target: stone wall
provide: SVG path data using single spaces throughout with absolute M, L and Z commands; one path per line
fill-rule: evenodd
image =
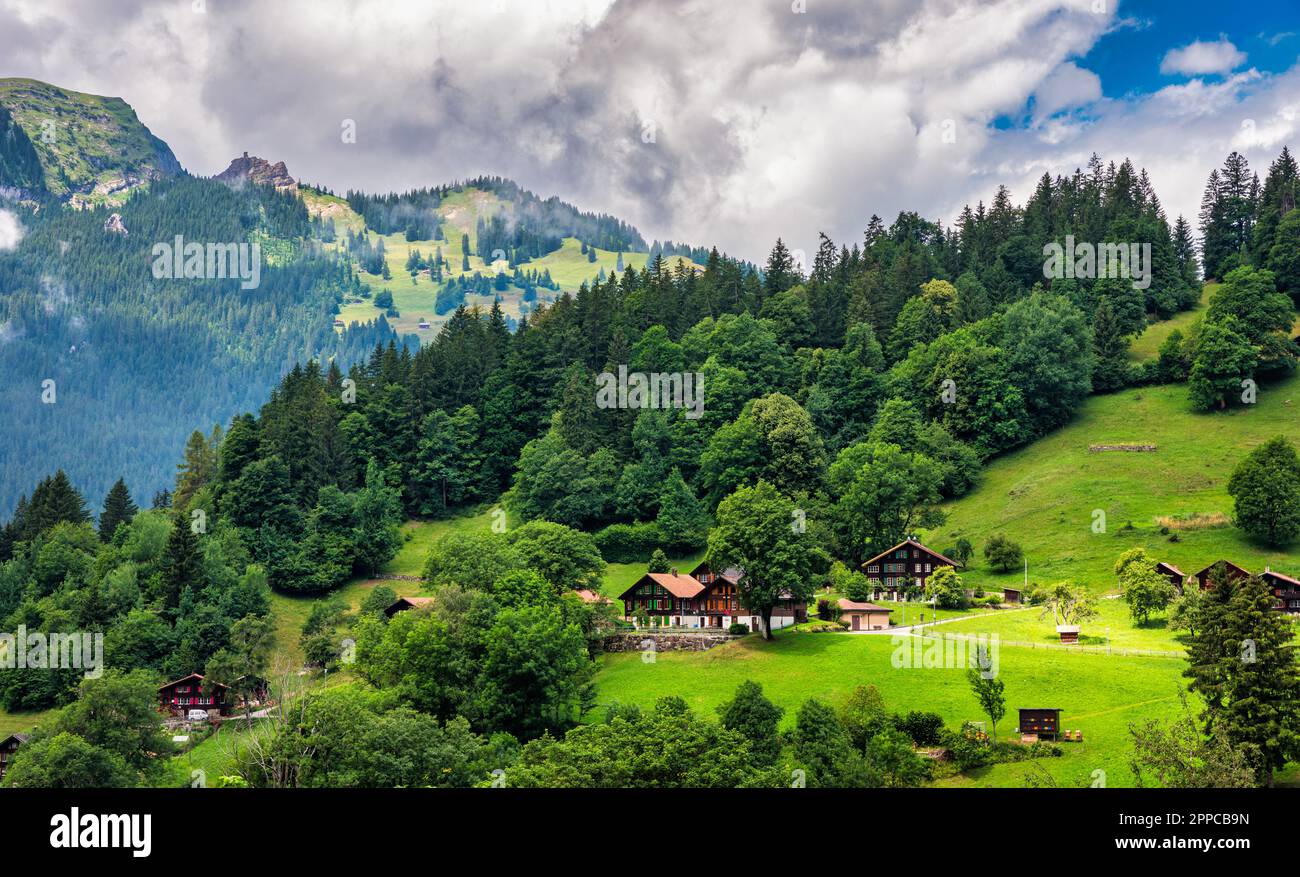
M 610 652 L 650 651 L 650 645 L 642 645 L 647 639 L 653 642 L 653 650 L 658 652 L 675 651 L 703 651 L 737 638 L 724 633 L 655 633 L 647 631 L 637 631 L 611 634 L 604 639 L 604 650 Z

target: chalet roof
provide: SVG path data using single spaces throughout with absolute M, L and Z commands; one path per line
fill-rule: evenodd
M 0 740 L 0 746 L 3 746 L 7 744 L 12 740 L 16 740 L 19 744 L 25 744 L 29 739 L 30 734 L 24 733 L 14 733 Z
M 1194 577 L 1199 577 L 1203 575 L 1207 575 L 1214 567 L 1220 563 L 1224 564 L 1231 569 L 1234 569 L 1243 575 L 1248 577 L 1252 574 L 1249 571 L 1230 561 L 1224 560 L 1218 560 L 1206 566 L 1206 567 L 1194 574 Z
M 666 573 L 647 573 L 620 595 L 620 599 L 627 599 L 638 586 L 648 579 L 664 588 L 672 595 L 679 598 L 690 598 L 696 596 L 704 590 L 705 586 L 696 579 L 685 575 Z
M 574 592 L 581 598 L 583 602 L 590 603 L 598 603 L 605 600 L 604 596 L 589 589 L 578 589 Z
M 863 563 L 862 566 L 866 566 L 883 558 L 900 548 L 907 546 L 918 548 L 956 568 L 962 565 L 956 561 L 951 559 L 913 539 L 906 539 Z
M 728 581 L 733 584 L 737 584 L 743 573 L 741 569 L 735 566 L 726 568 L 716 575 L 721 578 Z M 701 572 L 706 570 L 712 572 L 711 568 L 707 562 L 702 562 L 689 572 L 692 577 L 697 577 Z
M 1017 587 L 1007 586 L 1003 586 L 1002 589 L 1005 592 L 1023 593 L 1023 588 Z
M 1185 577 L 1185 574 L 1176 566 L 1167 562 L 1161 561 L 1156 564 L 1157 570 L 1162 568 L 1181 577 Z
M 202 674 L 195 672 L 166 683 L 158 687 L 160 691 L 180 683 L 193 679 L 203 682 L 205 678 Z M 229 687 L 219 682 L 213 682 L 214 685 L 224 689 Z
M 845 598 L 838 599 L 838 604 L 841 609 L 847 611 L 890 612 L 890 609 L 868 602 L 857 602 L 849 600 Z
M 1260 577 L 1268 579 L 1277 579 L 1300 587 L 1300 580 L 1278 572 L 1267 569 Z
M 435 602 L 435 598 L 431 597 L 399 597 L 396 601 L 384 610 L 385 614 L 390 617 L 397 612 L 415 608 L 423 608 L 431 605 Z

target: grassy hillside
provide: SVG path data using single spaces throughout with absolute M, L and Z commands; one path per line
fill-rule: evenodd
M 78 93 L 32 79 L 0 79 L 0 105 L 8 109 L 34 147 L 44 172 L 46 189 L 57 196 L 68 197 L 76 204 L 109 203 L 122 200 L 130 189 L 155 178 L 178 174 L 182 168 L 169 147 L 141 123 L 134 110 L 122 99 Z
M 509 270 L 505 260 L 490 263 L 476 255 L 469 255 L 469 271 L 462 271 L 461 235 L 468 235 L 471 251 L 477 247 L 476 231 L 478 219 L 498 214 L 513 215 L 514 204 L 487 191 L 468 187 L 448 194 L 437 209 L 443 224 L 441 240 L 408 241 L 402 232 L 385 235 L 369 234 L 372 244 L 382 237 L 391 279 L 359 269 L 362 280 L 376 293 L 385 290 L 391 292 L 400 317 L 387 317 L 399 334 L 418 334 L 432 339 L 449 316 L 435 314 L 436 295 L 444 284 L 433 282 L 426 270 L 413 277 L 404 269 L 409 252 L 417 249 L 428 259 L 440 248 L 450 267 L 449 276 L 470 277 L 475 273 L 490 275 Z M 568 236 L 559 249 L 520 266 L 523 270 L 541 272 L 546 269 L 562 291 L 576 291 L 582 284 L 617 270 L 618 253 L 595 248 L 595 263 L 582 253 L 580 240 Z M 332 218 L 341 239 L 347 230 L 361 231 L 366 225 L 344 200 L 304 187 L 303 199 L 312 215 Z M 504 313 L 517 321 L 531 309 L 520 290 L 512 286 L 508 291 L 486 295 L 466 294 L 465 303 L 487 311 L 498 297 Z M 375 306 L 372 299 L 349 298 L 340 308 L 339 318 L 346 324 L 372 322 L 385 312 Z M 623 252 L 623 267 L 643 269 L 648 258 L 646 253 Z M 538 299 L 542 302 L 554 300 L 560 293 L 538 288 Z M 670 269 L 689 261 L 675 255 L 665 260 Z M 422 319 L 431 325 L 427 330 L 418 328 Z M 340 251 L 344 244 L 340 240 L 333 248 Z
M 1071 424 L 1026 448 L 994 460 L 985 469 L 975 492 L 947 505 L 947 524 L 925 535 L 925 541 L 943 550 L 963 535 L 977 549 L 966 582 L 998 587 L 1023 580 L 1023 571 L 998 575 L 984 564 L 981 551 L 988 537 L 1001 532 L 1024 547 L 1031 582 L 1050 583 L 1068 578 L 1101 592 L 1114 589 L 1113 562 L 1122 551 L 1139 546 L 1190 574 L 1219 559 L 1228 558 L 1256 572 L 1268 565 L 1292 575 L 1300 574 L 1300 558 L 1295 551 L 1273 550 L 1251 543 L 1227 521 L 1233 508 L 1226 484 L 1236 464 L 1254 447 L 1279 433 L 1295 437 L 1300 418 L 1300 376 L 1261 387 L 1258 404 L 1211 415 L 1191 411 L 1185 386 L 1146 387 L 1088 399 Z M 1155 453 L 1089 452 L 1090 444 L 1149 443 L 1157 446 Z M 1105 512 L 1105 532 L 1094 532 L 1094 511 Z

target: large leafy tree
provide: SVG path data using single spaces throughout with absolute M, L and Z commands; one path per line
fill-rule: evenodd
M 1236 524 L 1250 536 L 1273 546 L 1286 545 L 1300 533 L 1300 459 L 1295 448 L 1285 436 L 1277 436 L 1252 451 L 1238 464 L 1228 483 L 1228 491 L 1234 500 Z
M 707 560 L 711 567 L 718 569 L 733 567 L 742 570 L 737 586 L 740 605 L 762 617 L 764 638 L 772 638 L 771 615 L 778 601 L 784 598 L 807 601 L 811 596 L 811 573 L 820 553 L 810 536 L 799 527 L 796 505 L 765 480 L 755 486 L 739 488 L 718 506 L 716 527 L 709 534 Z
M 919 529 L 933 528 L 942 524 L 944 517 L 938 506 L 944 471 L 942 466 L 923 454 L 906 452 L 897 445 L 861 443 L 841 452 L 828 472 L 828 483 L 837 500 L 833 508 L 834 526 L 841 548 L 851 559 L 860 562 L 912 536 Z
M 701 458 L 700 479 L 712 505 L 739 487 L 753 484 L 762 478 L 788 495 L 808 490 L 819 482 L 825 465 L 823 444 L 807 412 L 789 396 L 777 393 L 754 400 L 736 421 L 718 430 Z

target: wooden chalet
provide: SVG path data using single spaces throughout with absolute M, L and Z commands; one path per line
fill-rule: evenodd
M 1179 568 L 1167 562 L 1161 561 L 1156 564 L 1156 572 L 1165 577 L 1170 581 L 1177 593 L 1181 594 L 1187 577 Z
M 18 748 L 28 741 L 30 735 L 23 733 L 14 733 L 0 741 L 0 780 L 2 780 L 9 764 Z
M 1062 710 L 1058 708 L 1020 708 L 1018 712 L 1019 718 L 1018 733 L 1056 738 L 1060 732 L 1060 715 Z
M 1206 567 L 1193 575 L 1202 590 L 1206 590 L 1211 587 L 1210 576 L 1215 566 L 1221 563 L 1226 567 L 1227 574 L 1231 580 L 1235 580 L 1250 577 L 1251 573 L 1243 568 L 1229 561 L 1220 560 Z
M 1290 613 L 1300 613 L 1300 580 L 1274 571 L 1266 567 L 1266 571 L 1260 575 L 1277 601 L 1276 606 L 1278 610 Z
M 197 709 L 205 711 L 209 714 L 228 715 L 230 710 L 228 687 L 220 683 L 214 683 L 209 687 L 213 690 L 205 690 L 204 676 L 198 673 L 192 673 L 186 676 L 160 686 L 158 690 L 160 710 L 182 718 L 191 710 Z
M 842 598 L 838 602 L 841 613 L 841 619 L 849 624 L 852 631 L 869 630 L 885 630 L 889 628 L 889 623 L 890 610 L 868 602 L 857 602 Z
M 384 610 L 385 617 L 391 618 L 399 612 L 420 608 L 427 608 L 433 605 L 434 601 L 434 597 L 399 597 L 396 601 Z
M 727 628 L 734 623 L 746 624 L 752 631 L 761 628 L 761 617 L 740 604 L 738 594 L 739 570 L 730 569 L 716 573 L 702 562 L 688 575 L 682 575 L 675 568 L 668 573 L 647 573 L 619 596 L 625 606 L 625 618 L 631 620 L 643 615 L 658 618 L 667 625 L 694 628 Z M 771 620 L 773 628 L 785 627 L 807 620 L 806 604 L 786 594 L 773 610 Z
M 929 576 L 941 566 L 960 568 L 961 564 L 910 538 L 862 563 L 862 569 L 872 584 L 874 596 L 878 599 L 883 595 L 892 600 L 900 599 L 912 585 L 923 589 Z

